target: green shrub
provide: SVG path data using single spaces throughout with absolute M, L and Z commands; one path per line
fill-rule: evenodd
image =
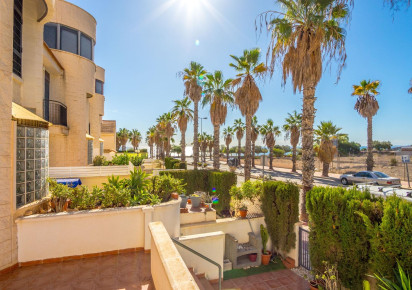
M 140 157 L 136 155 L 131 157 L 130 158 L 130 162 L 135 166 L 141 166 L 143 162 L 143 157 Z
M 295 247 L 296 239 L 294 228 L 295 223 L 299 221 L 299 187 L 295 184 L 278 181 L 268 181 L 263 183 L 263 191 L 261 197 L 261 207 L 272 243 L 274 247 L 280 254 L 284 255 L 291 249 Z
M 107 162 L 105 157 L 103 156 L 98 155 L 94 157 L 93 162 L 93 166 L 101 166 L 108 165 L 108 162 Z
M 274 147 L 273 152 L 274 156 L 279 158 L 284 156 L 285 151 L 283 149 L 275 148 Z
M 181 180 L 173 177 L 169 174 L 165 174 L 163 175 L 153 177 L 152 181 L 150 182 L 149 183 L 148 189 L 152 194 L 156 195 L 164 202 L 168 201 L 170 199 L 171 193 L 175 192 L 181 195 L 184 191 L 184 185 Z
M 397 158 L 391 158 L 390 162 L 390 166 L 397 166 L 398 164 L 397 160 L 395 159 Z
M 139 152 L 142 153 L 147 153 L 148 152 L 147 148 L 142 148 L 142 150 L 141 148 Z
M 212 195 L 216 195 L 219 199 L 219 203 L 215 205 L 215 209 L 219 212 L 230 209 L 230 201 L 231 197 L 229 192 L 231 187 L 237 182 L 237 177 L 235 173 L 227 172 L 223 172 L 207 170 L 184 170 L 180 171 L 172 171 L 170 172 L 166 171 L 160 172 L 160 175 L 168 174 L 178 179 L 182 180 L 187 195 L 191 195 L 196 191 L 203 191 L 208 192 Z M 216 189 L 215 193 L 211 194 L 214 187 Z
M 185 170 L 187 169 L 187 165 L 186 162 L 179 162 L 181 161 L 174 163 L 174 168 L 172 169 L 185 169 Z
M 111 161 L 113 165 L 128 165 L 130 160 L 130 156 L 126 153 L 124 153 L 120 155 L 115 154 L 115 155 L 112 159 L 112 161 Z

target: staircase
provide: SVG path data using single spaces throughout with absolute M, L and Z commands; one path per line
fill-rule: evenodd
M 194 268 L 189 268 L 189 270 L 193 277 L 200 290 L 213 290 L 218 289 L 218 288 L 217 284 L 216 287 L 212 286 L 212 285 L 209 280 L 207 280 L 204 273 L 198 273 L 196 274 L 193 269 Z

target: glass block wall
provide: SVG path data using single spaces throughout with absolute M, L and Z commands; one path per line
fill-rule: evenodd
M 47 195 L 48 187 L 47 181 L 49 164 L 49 133 L 47 129 L 21 126 L 17 126 L 17 140 L 16 144 L 17 148 L 16 165 L 16 207 L 18 208 L 34 201 L 38 200 Z

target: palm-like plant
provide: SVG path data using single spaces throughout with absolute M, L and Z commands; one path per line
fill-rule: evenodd
M 135 151 L 137 150 L 142 139 L 141 133 L 136 129 L 134 129 L 130 131 L 129 140 L 131 143 Z
M 226 127 L 228 128 L 224 128 L 223 132 L 226 148 L 226 152 L 227 162 L 228 162 L 230 150 L 230 145 L 232 141 L 233 137 L 233 129 L 230 127 Z
M 130 135 L 130 131 L 125 128 L 120 128 L 118 134 L 119 132 L 120 142 L 122 147 L 122 151 L 126 151 L 126 145 Z
M 239 118 L 240 119 L 235 119 L 234 124 L 232 127 L 233 132 L 236 132 L 236 137 L 238 141 L 238 150 L 237 150 L 239 162 L 240 164 L 241 152 L 241 141 L 243 137 L 244 133 L 245 126 L 241 119 Z
M 154 151 L 153 149 L 155 142 L 156 127 L 154 126 L 153 126 L 149 128 L 146 133 L 146 143 L 148 144 L 150 153 L 150 157 L 153 158 L 154 156 Z
M 187 129 L 188 120 L 189 121 L 193 120 L 193 110 L 190 108 L 191 102 L 188 97 L 183 98 L 185 99 L 180 100 L 176 100 L 174 101 L 175 105 L 172 110 L 172 113 L 177 122 L 179 129 L 181 133 L 181 146 L 182 150 L 181 157 L 181 161 L 184 162 L 185 160 L 185 145 L 186 147 L 185 138 L 185 133 Z
M 119 131 L 117 132 L 116 133 L 116 151 L 119 151 L 122 144 L 121 141 L 121 135 Z
M 285 120 L 285 124 L 283 125 L 283 129 L 285 132 L 285 139 L 289 139 L 290 137 L 290 142 L 292 146 L 292 172 L 296 172 L 296 151 L 298 143 L 299 143 L 301 126 L 302 120 L 302 114 L 298 114 L 295 110 L 292 114 L 288 113 L 288 117 Z
M 209 140 L 212 138 L 206 132 L 202 132 L 204 133 L 198 135 L 198 139 L 200 146 L 202 158 L 202 162 L 205 162 L 206 157 L 206 153 L 208 146 Z
M 340 133 L 341 128 L 339 128 L 330 121 L 326 122 L 321 122 L 320 124 L 314 132 L 315 133 L 317 146 L 315 151 L 317 151 L 318 157 L 323 164 L 322 176 L 328 177 L 329 170 L 329 166 L 337 152 L 336 146 L 334 146 L 333 141 L 348 135 Z
M 212 74 L 208 74 L 206 77 L 206 81 L 204 84 L 204 97 L 202 102 L 203 106 L 210 103 L 210 113 L 211 121 L 214 127 L 213 144 L 214 149 L 213 164 L 214 169 L 218 170 L 220 163 L 219 156 L 220 130 L 220 126 L 224 124 L 226 119 L 227 113 L 227 109 L 228 105 L 232 105 L 234 101 L 233 98 L 233 93 L 231 90 L 232 83 L 232 79 L 225 80 L 221 71 L 216 71 Z
M 257 48 L 249 50 L 244 50 L 243 55 L 239 57 L 231 55 L 235 62 L 229 64 L 238 72 L 237 77 L 233 82 L 234 86 L 239 85 L 239 86 L 235 93 L 235 102 L 238 106 L 242 114 L 245 118 L 246 126 L 245 159 L 244 175 L 246 181 L 250 179 L 251 169 L 251 138 L 252 118 L 255 114 L 259 106 L 262 97 L 258 87 L 256 86 L 255 78 L 261 77 L 266 73 L 267 69 L 264 63 L 260 62 L 260 49 Z
M 201 83 L 204 77 L 207 73 L 203 66 L 200 64 L 192 61 L 189 68 L 185 68 L 180 74 L 183 78 L 185 89 L 184 94 L 190 98 L 194 103 L 194 135 L 193 150 L 194 168 L 196 171 L 199 158 L 199 145 L 197 135 L 198 137 L 198 104 L 201 99 L 202 95 L 202 87 Z
M 322 75 L 324 60 L 327 65 L 336 60 L 338 69 L 338 78 L 346 60 L 345 41 L 345 31 L 341 26 L 348 19 L 349 11 L 348 7 L 345 3 L 351 0 L 279 0 L 284 11 L 269 11 L 262 14 L 261 24 L 271 32 L 271 41 L 267 53 L 271 76 L 273 74 L 276 63 L 281 63 L 283 71 L 283 85 L 291 75 L 294 91 L 303 91 L 302 128 L 302 154 L 303 170 L 302 177 L 303 189 L 301 200 L 301 219 L 306 222 L 308 218 L 306 208 L 306 193 L 313 187 L 314 168 L 315 170 L 313 151 L 313 127 L 315 112 L 315 93 L 316 87 Z
M 276 137 L 280 136 L 281 132 L 278 126 L 275 126 L 272 119 L 268 119 L 266 123 L 260 127 L 260 133 L 263 137 L 263 141 L 266 146 L 268 147 L 269 151 L 269 169 L 273 170 L 273 164 L 272 166 L 273 160 L 273 151 L 276 141 Z
M 257 139 L 259 135 L 260 126 L 258 125 L 258 121 L 256 116 L 253 116 L 251 126 L 251 131 L 252 153 L 252 167 L 255 167 L 255 146 Z
M 380 81 L 368 81 L 364 80 L 358 85 L 353 85 L 353 89 L 352 96 L 357 96 L 357 101 L 354 108 L 361 116 L 367 119 L 367 156 L 366 163 L 368 171 L 372 171 L 374 166 L 373 156 L 372 149 L 373 151 L 372 126 L 372 119 L 379 109 L 379 105 L 376 97 L 379 93 L 377 90 L 380 84 Z
M 172 113 L 168 112 L 163 114 L 158 118 L 157 119 L 157 128 L 159 133 L 159 137 L 160 137 L 159 143 L 164 151 L 161 155 L 163 159 L 163 157 L 169 157 L 170 155 L 171 144 L 171 140 L 174 134 L 174 117 Z M 165 156 L 164 155 L 165 152 Z

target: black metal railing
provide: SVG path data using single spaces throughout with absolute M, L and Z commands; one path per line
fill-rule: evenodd
M 309 231 L 306 230 L 300 227 L 299 230 L 299 265 L 308 270 L 311 270 L 311 266 L 309 248 Z
M 45 102 L 45 119 L 55 125 L 60 125 L 67 126 L 67 107 L 62 103 L 57 101 L 51 100 L 47 101 L 46 99 Z M 48 107 L 48 113 L 47 110 L 47 105 Z

